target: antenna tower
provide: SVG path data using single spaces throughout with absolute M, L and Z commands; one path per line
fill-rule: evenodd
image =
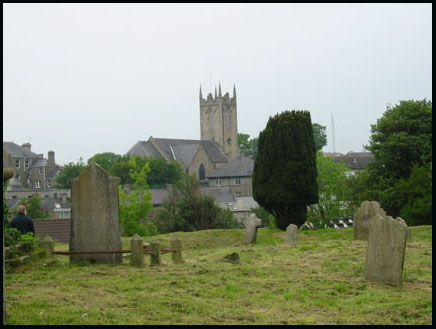
M 335 129 L 334 122 L 333 113 L 331 113 L 331 118 L 332 134 L 332 150 L 333 154 L 336 153 L 335 138 Z

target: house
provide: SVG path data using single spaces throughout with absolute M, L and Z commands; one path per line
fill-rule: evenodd
M 55 163 L 55 151 L 48 151 L 48 159 L 44 159 L 43 154 L 37 154 L 31 151 L 31 143 L 25 143 L 20 146 L 12 142 L 3 142 L 3 168 L 14 168 L 14 176 L 9 180 L 5 195 L 6 202 L 9 208 L 11 213 L 21 199 L 25 198 L 29 198 L 37 192 L 41 198 L 41 203 L 46 213 L 53 218 L 70 218 L 70 205 L 71 191 L 66 189 L 56 189 L 56 177 L 63 168 Z
M 210 188 L 211 186 L 219 187 L 229 187 L 235 198 L 246 197 L 252 197 L 252 177 L 254 165 L 254 161 L 250 158 L 241 156 L 233 159 L 223 166 L 217 169 L 207 176 Z
M 370 152 L 349 152 L 345 155 L 338 153 L 333 154 L 327 153 L 323 154 L 332 158 L 336 162 L 341 162 L 345 164 L 350 170 L 347 174 L 349 176 L 354 175 L 360 171 L 360 170 L 364 169 L 367 164 L 374 161 L 374 155 Z
M 3 142 L 3 168 L 14 168 L 14 181 L 10 185 L 17 189 L 30 188 L 34 189 L 49 188 L 56 187 L 55 178 L 62 168 L 55 163 L 55 151 L 48 151 L 48 159 L 44 159 L 42 154 L 37 154 L 31 151 L 31 143 L 25 143 L 20 146 L 12 142 Z

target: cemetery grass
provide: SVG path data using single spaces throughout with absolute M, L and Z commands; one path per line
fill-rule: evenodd
M 411 227 L 412 237 L 407 243 L 402 286 L 397 287 L 366 282 L 363 277 L 364 273 L 366 241 L 354 241 L 352 228 L 300 232 L 298 242 L 292 245 L 284 242 L 284 232 L 265 229 L 258 230 L 257 244 L 243 245 L 244 230 L 212 230 L 193 232 L 180 232 L 146 238 L 145 242 L 160 241 L 164 247 L 169 247 L 172 236 L 178 236 L 182 241 L 184 264 L 171 264 L 171 254 L 162 255 L 163 265 L 151 267 L 149 256 L 145 256 L 145 268 L 131 268 L 128 257 L 119 265 L 89 264 L 69 264 L 68 256 L 55 255 L 54 261 L 43 260 L 21 267 L 14 273 L 7 273 L 5 279 L 9 324 L 35 324 L 39 325 L 64 324 L 145 324 L 149 325 L 166 324 L 410 324 L 432 324 L 432 226 Z M 240 257 L 240 265 L 222 261 L 223 257 L 236 251 Z M 55 243 L 55 251 L 69 250 L 67 244 Z M 129 250 L 129 239 L 123 238 L 123 247 Z

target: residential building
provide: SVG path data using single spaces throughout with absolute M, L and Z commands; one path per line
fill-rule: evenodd
M 20 146 L 12 142 L 3 142 L 3 168 L 14 168 L 14 181 L 9 184 L 16 189 L 24 189 L 28 188 L 35 189 L 52 188 L 56 186 L 55 179 L 62 168 L 55 163 L 55 151 L 48 151 L 48 159 L 44 159 L 43 155 L 32 152 L 30 143 L 25 143 Z

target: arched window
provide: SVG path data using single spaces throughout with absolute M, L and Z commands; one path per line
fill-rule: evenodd
M 203 164 L 201 164 L 199 168 L 199 179 L 200 181 L 205 180 L 205 168 Z

